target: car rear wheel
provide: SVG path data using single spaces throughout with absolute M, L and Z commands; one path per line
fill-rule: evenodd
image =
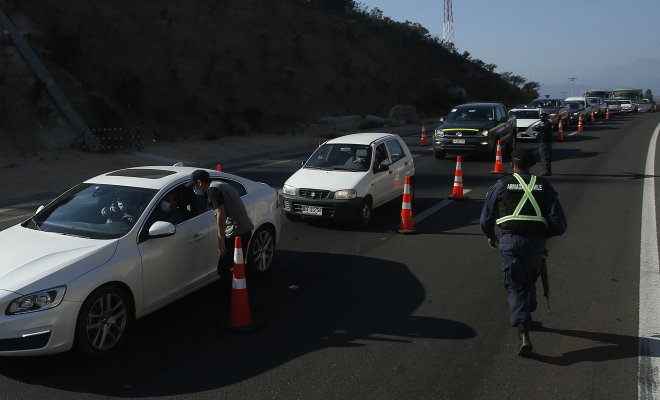
M 133 321 L 133 314 L 129 296 L 124 289 L 115 285 L 108 285 L 100 288 L 90 294 L 83 304 L 77 318 L 75 339 L 77 347 L 83 354 L 94 357 L 108 354 L 116 350 L 124 341 Z
M 373 206 L 371 197 L 365 197 L 360 207 L 360 208 L 357 220 L 359 226 L 364 227 L 368 226 L 370 224 L 373 210 L 372 207 Z
M 250 246 L 248 250 L 248 255 L 247 264 L 250 271 L 256 273 L 265 273 L 270 267 L 274 258 L 275 246 L 275 236 L 272 230 L 267 227 L 261 227 L 253 234 L 250 242 Z

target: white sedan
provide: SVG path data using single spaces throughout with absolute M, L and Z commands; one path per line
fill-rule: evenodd
M 74 187 L 38 211 L 29 220 L 0 232 L 0 356 L 20 356 L 49 354 L 70 350 L 74 345 L 85 354 L 96 356 L 113 351 L 122 343 L 133 321 L 218 280 L 216 269 L 218 256 L 215 218 L 204 197 L 195 193 L 188 185 L 191 173 L 197 168 L 174 166 L 128 168 L 100 175 Z M 212 180 L 225 181 L 239 192 L 255 227 L 249 244 L 246 265 L 253 272 L 266 271 L 271 265 L 281 226 L 278 192 L 272 187 L 234 175 L 208 170 Z
M 358 225 L 365 226 L 370 223 L 373 209 L 402 195 L 406 176 L 410 177 L 411 185 L 414 185 L 414 162 L 410 151 L 405 143 L 398 135 L 386 133 L 359 133 L 340 137 L 327 141 L 316 150 L 301 168 L 286 181 L 283 187 L 283 208 L 288 218 L 294 220 L 304 217 L 310 217 L 332 219 L 354 220 Z

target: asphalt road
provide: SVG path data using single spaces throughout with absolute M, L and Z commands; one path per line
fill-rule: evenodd
M 405 138 L 416 156 L 416 196 L 413 203 L 417 235 L 398 235 L 400 203 L 394 202 L 375 210 L 375 221 L 369 229 L 357 230 L 337 224 L 284 221 L 275 264 L 266 276 L 248 281 L 252 311 L 262 325 L 249 335 L 232 334 L 208 319 L 211 314 L 226 320 L 226 284 L 218 283 L 139 321 L 128 344 L 118 355 L 102 360 L 88 360 L 73 354 L 24 359 L 0 359 L 0 387 L 4 399 L 48 398 L 52 399 L 129 398 L 152 397 L 186 399 L 244 398 L 273 399 L 349 398 L 398 399 L 638 399 L 638 344 L 641 226 L 643 181 L 657 177 L 643 174 L 649 142 L 660 120 L 660 114 L 634 114 L 593 125 L 555 145 L 552 183 L 559 194 L 570 224 L 566 235 L 548 241 L 552 315 L 548 314 L 542 300 L 535 315 L 534 354 L 527 359 L 516 356 L 517 340 L 516 331 L 508 326 L 508 310 L 496 252 L 489 249 L 478 227 L 479 215 L 485 194 L 498 177 L 491 174 L 493 160 L 463 158 L 463 178 L 469 201 L 446 200 L 451 193 L 455 164 L 453 159 L 435 160 L 428 147 L 419 146 L 417 135 Z M 306 155 L 296 158 L 262 160 L 225 170 L 280 187 Z M 25 214 L 29 207 L 4 212 L 0 230 L 15 222 L 5 219 Z

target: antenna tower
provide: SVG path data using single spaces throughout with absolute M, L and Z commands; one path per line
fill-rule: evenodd
M 444 12 L 443 35 L 443 42 L 454 44 L 453 16 L 452 7 L 452 0 L 444 0 Z

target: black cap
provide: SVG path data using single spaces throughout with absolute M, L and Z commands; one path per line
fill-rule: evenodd
M 511 160 L 513 164 L 522 169 L 526 169 L 536 164 L 536 162 L 533 150 L 529 149 L 521 148 L 516 148 L 511 154 Z
M 195 170 L 191 175 L 191 180 L 188 185 L 190 186 L 194 185 L 197 181 L 205 182 L 206 183 L 210 183 L 211 181 L 209 173 L 205 170 Z

